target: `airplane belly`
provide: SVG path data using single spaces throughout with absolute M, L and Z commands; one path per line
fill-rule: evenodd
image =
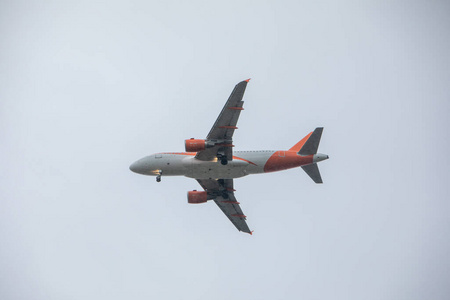
M 237 160 L 229 161 L 227 165 L 223 165 L 219 162 L 215 161 L 201 161 L 193 158 L 189 172 L 187 172 L 185 176 L 198 179 L 230 179 L 242 177 L 248 175 L 246 171 L 246 167 L 249 166 L 247 162 Z
M 186 167 L 186 158 L 182 156 L 178 155 L 168 154 L 162 154 L 161 157 L 155 158 L 153 166 L 153 169 L 161 171 L 163 176 L 183 176 L 188 171 L 189 171 Z M 151 175 L 157 175 L 154 171 Z
M 236 155 L 237 156 L 249 162 L 249 163 L 245 170 L 247 174 L 257 174 L 264 173 L 264 167 L 268 160 L 275 152 L 276 151 L 238 151 L 237 150 Z

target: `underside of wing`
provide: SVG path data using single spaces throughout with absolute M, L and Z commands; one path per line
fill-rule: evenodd
M 225 157 L 229 160 L 232 160 L 233 155 L 232 150 L 232 139 L 234 132 L 237 128 L 236 126 L 240 115 L 241 110 L 243 110 L 243 103 L 242 99 L 248 82 L 248 79 L 237 84 L 231 94 L 217 119 L 206 138 L 209 142 L 215 143 L 215 146 L 204 150 L 197 153 L 196 158 L 202 160 L 212 160 L 219 156 Z
M 249 228 L 246 222 L 246 217 L 243 213 L 240 207 L 239 203 L 234 196 L 233 181 L 232 179 L 196 179 L 208 194 L 208 199 L 213 199 L 214 201 L 224 213 L 227 217 L 235 226 L 239 230 L 250 234 L 252 233 Z
M 246 222 L 246 217 L 243 213 L 239 205 L 234 196 L 232 196 L 225 200 L 223 197 L 218 197 L 214 200 L 215 202 L 228 218 L 235 226 L 239 230 L 250 234 L 252 233 L 249 228 Z

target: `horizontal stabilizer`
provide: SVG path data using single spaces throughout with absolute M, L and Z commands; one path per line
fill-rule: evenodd
M 317 153 L 318 148 L 323 130 L 323 127 L 317 127 L 313 132 L 303 146 L 298 153 L 299 154 L 304 156 L 308 155 L 312 155 Z
M 320 173 L 318 168 L 317 163 L 306 165 L 301 167 L 310 177 L 315 183 L 323 183 Z

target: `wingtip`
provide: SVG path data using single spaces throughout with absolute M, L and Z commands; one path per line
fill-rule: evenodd
M 252 235 L 254 231 L 250 231 L 249 234 Z

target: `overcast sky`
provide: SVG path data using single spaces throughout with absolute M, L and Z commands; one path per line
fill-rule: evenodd
M 449 141 L 450 89 L 450 3 L 446 1 L 0 1 L 0 253 L 0 299 L 359 299 L 450 299 Z M 205 138 L 236 83 L 252 77 L 244 96 L 245 106 L 234 137 L 235 150 L 287 150 L 317 126 L 325 127 L 319 151 L 330 155 L 330 160 L 319 163 L 324 185 L 316 185 L 301 169 L 235 179 L 235 190 L 254 236 L 239 233 L 213 202 L 189 206 L 185 192 L 201 188 L 195 180 L 182 177 L 163 177 L 162 182 L 128 171 L 129 164 L 153 152 L 184 151 L 184 138 Z

